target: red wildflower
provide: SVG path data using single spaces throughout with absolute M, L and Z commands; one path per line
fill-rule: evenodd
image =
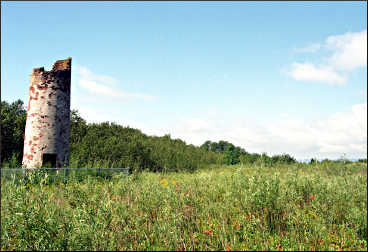
M 211 234 L 213 234 L 211 230 L 206 230 L 202 233 L 205 234 L 213 235 Z

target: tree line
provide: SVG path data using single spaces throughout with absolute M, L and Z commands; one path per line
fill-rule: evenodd
M 172 139 L 169 134 L 162 136 L 149 136 L 134 128 L 121 126 L 111 122 L 93 123 L 88 123 L 82 118 L 77 110 L 71 110 L 70 151 L 70 167 L 100 167 L 123 168 L 127 167 L 137 171 L 147 170 L 155 172 L 178 171 L 193 171 L 201 167 L 217 164 L 224 165 L 246 164 L 260 162 L 270 166 L 281 163 L 291 164 L 297 161 L 288 154 L 276 155 L 271 157 L 266 154 L 249 153 L 242 148 L 225 141 L 213 142 L 207 141 L 200 146 L 195 146 L 180 139 Z M 20 167 L 22 161 L 24 134 L 26 119 L 26 112 L 23 101 L 19 99 L 12 103 L 1 101 L 1 142 L 2 146 L 1 153 L 1 163 L 6 162 Z

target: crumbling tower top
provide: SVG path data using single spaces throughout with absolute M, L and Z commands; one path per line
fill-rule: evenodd
M 70 70 L 71 68 L 71 62 L 72 58 L 70 57 L 64 60 L 59 60 L 55 62 L 53 66 L 52 71 L 65 70 Z
M 45 71 L 44 67 L 34 68 L 32 74 L 37 74 L 45 72 L 53 72 L 63 70 L 71 70 L 71 62 L 72 58 L 70 57 L 66 58 L 68 59 L 62 60 L 57 60 L 54 64 L 51 71 Z

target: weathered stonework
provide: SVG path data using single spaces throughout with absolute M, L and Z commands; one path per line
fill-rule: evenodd
M 43 67 L 39 68 L 34 68 L 30 78 L 29 98 L 27 110 L 27 114 L 24 143 L 23 159 L 22 166 L 25 168 L 34 168 L 42 166 L 47 158 L 53 167 L 60 168 L 69 164 L 69 144 L 70 122 L 70 96 L 71 74 L 71 58 L 67 58 L 69 59 L 56 61 L 51 71 L 45 71 Z

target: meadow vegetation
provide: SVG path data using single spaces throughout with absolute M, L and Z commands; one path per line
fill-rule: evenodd
M 80 177 L 70 174 L 65 181 L 43 171 L 27 176 L 22 180 L 15 177 L 2 181 L 1 194 L 1 250 L 8 250 L 268 250 L 367 250 L 367 163 L 325 163 L 323 164 L 306 164 L 276 165 L 272 167 L 257 164 L 224 166 L 213 166 L 191 172 L 176 172 L 162 173 L 142 172 L 129 175 L 117 174 L 110 177 L 104 177 L 93 174 Z

